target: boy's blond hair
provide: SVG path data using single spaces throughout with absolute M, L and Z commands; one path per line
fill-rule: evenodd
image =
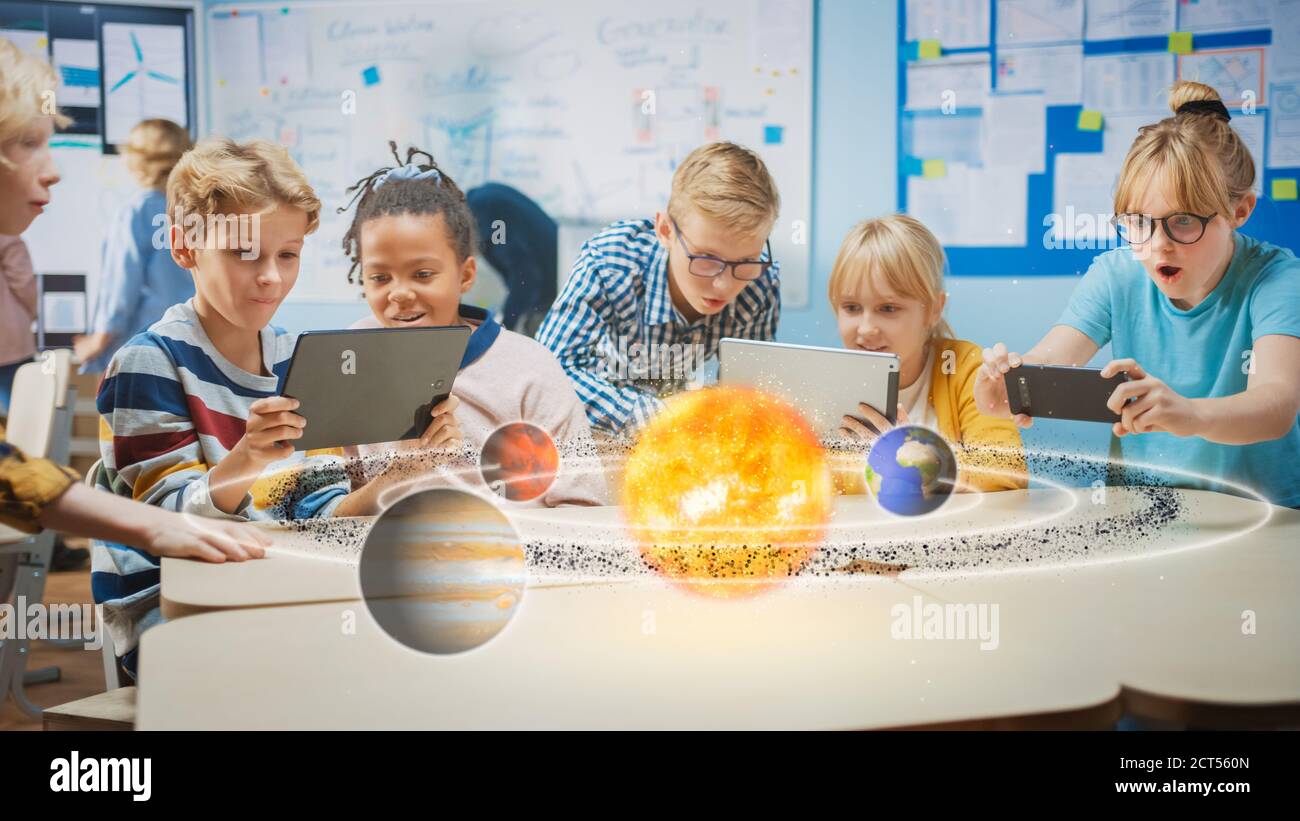
M 900 296 L 918 300 L 928 307 L 936 304 L 943 294 L 944 251 L 935 236 L 918 220 L 908 215 L 895 214 L 863 221 L 853 227 L 843 241 L 832 268 L 828 289 L 828 296 L 833 308 L 842 296 L 858 293 L 863 283 L 874 278 Z M 941 317 L 930 331 L 933 338 L 954 338 L 948 322 Z
M 1221 101 L 1216 90 L 1199 82 L 1179 81 L 1171 89 L 1169 104 L 1175 115 L 1141 128 L 1123 163 L 1114 196 L 1115 213 L 1127 213 L 1135 210 L 1154 179 L 1163 175 L 1175 208 L 1187 210 L 1202 216 L 1214 214 L 1231 218 L 1237 202 L 1251 190 L 1255 180 L 1255 165 L 1249 150 L 1235 130 L 1218 115 L 1194 111 L 1176 113 L 1185 103 L 1196 101 Z
M 57 78 L 51 66 L 37 57 L 23 51 L 7 39 L 0 38 L 0 146 L 20 137 L 31 124 L 42 116 L 52 116 L 56 127 L 66 127 L 72 121 L 54 107 L 54 92 L 57 86 Z M 14 165 L 0 151 L 0 165 L 11 169 Z
M 165 188 L 169 174 L 179 160 L 192 146 L 188 132 L 176 123 L 165 119 L 147 119 L 133 127 L 125 144 L 119 148 L 131 170 L 145 187 L 160 190 Z
M 237 211 L 259 212 L 283 204 L 302 209 L 308 216 L 308 235 L 318 227 L 321 204 L 303 172 L 282 146 L 264 139 L 240 144 L 222 136 L 202 140 L 182 156 L 169 176 L 166 187 L 168 218 L 173 224 L 178 207 L 185 218 L 195 214 L 205 217 Z
M 762 160 L 755 152 L 729 142 L 715 142 L 698 147 L 687 156 L 674 172 L 668 214 L 680 223 L 688 208 L 704 216 L 726 224 L 746 234 L 767 234 L 775 222 L 780 209 L 780 199 L 776 185 Z

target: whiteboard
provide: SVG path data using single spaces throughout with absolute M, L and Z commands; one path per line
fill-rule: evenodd
M 490 180 L 511 185 L 531 196 L 557 221 L 600 222 L 651 216 L 666 205 L 674 167 L 692 148 L 722 138 L 756 149 L 769 166 L 782 195 L 782 214 L 772 236 L 774 253 L 782 265 L 783 301 L 789 307 L 807 306 L 811 189 L 813 8 L 811 0 L 661 0 L 571 0 L 548 9 L 520 0 L 447 1 L 430 3 L 294 3 L 266 6 L 213 5 L 207 15 L 208 92 L 211 132 L 242 140 L 259 137 L 280 141 L 303 167 L 324 204 L 320 231 L 310 241 L 292 301 L 357 301 L 357 286 L 346 283 L 348 265 L 339 244 L 352 214 L 336 215 L 348 185 L 391 160 L 387 139 L 428 149 L 465 190 Z

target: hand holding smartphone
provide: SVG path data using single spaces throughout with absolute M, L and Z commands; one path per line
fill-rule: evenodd
M 1011 413 L 1046 418 L 1113 423 L 1122 418 L 1107 407 L 1107 402 L 1115 389 L 1130 378 L 1124 372 L 1107 379 L 1101 378 L 1101 368 L 1024 364 L 1009 370 L 1003 375 Z

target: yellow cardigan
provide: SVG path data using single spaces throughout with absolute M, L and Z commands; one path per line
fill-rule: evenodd
M 952 339 L 938 339 L 931 376 L 929 402 L 934 407 L 940 434 L 952 445 L 960 466 L 959 482 L 981 491 L 1017 489 L 1027 487 L 1028 474 L 1019 430 L 1012 421 L 982 414 L 977 408 L 973 393 L 977 373 L 983 362 L 981 348 L 970 342 Z

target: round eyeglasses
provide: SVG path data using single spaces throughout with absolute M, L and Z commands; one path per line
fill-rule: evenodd
M 1203 216 L 1182 212 L 1162 217 L 1156 217 L 1146 214 L 1130 213 L 1116 214 L 1111 221 L 1121 237 L 1130 244 L 1142 244 L 1148 242 L 1154 234 L 1155 224 L 1159 222 L 1168 239 L 1180 244 L 1193 244 L 1203 236 L 1207 225 L 1216 215 Z

